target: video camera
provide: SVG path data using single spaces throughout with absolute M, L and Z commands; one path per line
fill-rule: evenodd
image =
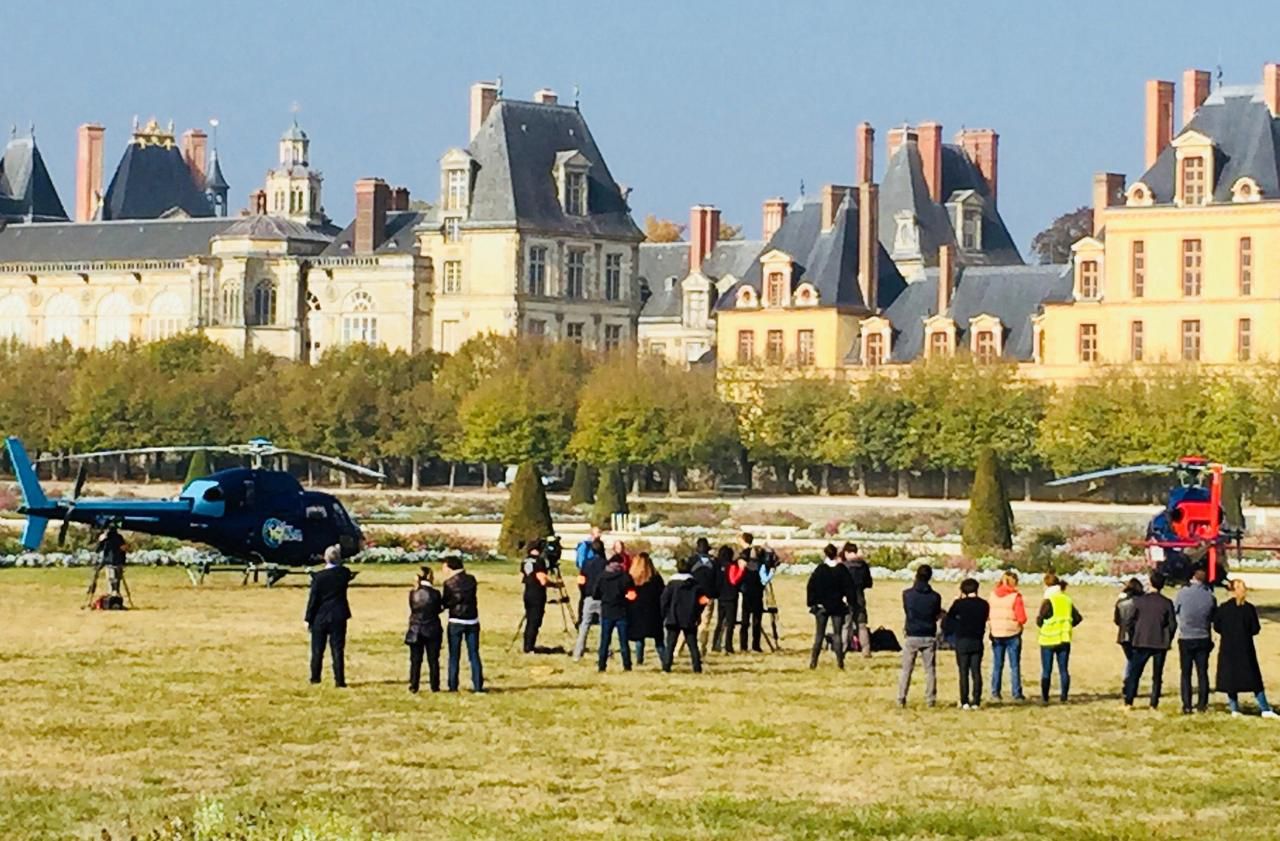
M 542 558 L 549 572 L 558 573 L 560 568 L 560 564 L 563 550 L 560 537 L 556 535 L 550 535 L 542 541 Z

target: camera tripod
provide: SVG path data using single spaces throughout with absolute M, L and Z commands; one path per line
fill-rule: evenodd
M 554 596 L 548 594 L 548 601 L 553 601 L 559 606 L 562 623 L 563 633 L 567 636 L 572 636 L 576 629 L 578 624 L 567 587 L 564 581 L 559 564 L 548 570 L 548 583 L 545 590 L 557 592 Z M 527 617 L 523 613 L 508 647 L 509 652 L 521 638 L 527 622 Z
M 774 591 L 772 579 L 766 586 L 765 595 L 765 612 L 770 618 L 770 633 L 765 633 L 761 635 L 773 654 L 781 651 L 779 629 L 778 625 L 779 607 Z
M 119 596 L 122 591 L 128 608 L 133 609 L 134 605 L 129 587 L 125 578 L 125 565 L 109 564 L 101 560 L 95 564 L 93 574 L 86 592 L 86 599 L 81 609 L 91 608 L 97 588 L 99 577 L 104 568 L 108 568 L 108 584 L 112 595 Z

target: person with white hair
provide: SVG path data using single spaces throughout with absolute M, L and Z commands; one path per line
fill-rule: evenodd
M 312 575 L 305 617 L 311 636 L 310 683 L 320 684 L 324 651 L 327 643 L 330 652 L 335 685 L 339 688 L 345 688 L 345 646 L 347 623 L 351 616 L 347 593 L 353 573 L 344 566 L 340 546 L 334 545 L 327 548 L 324 554 L 325 568 Z

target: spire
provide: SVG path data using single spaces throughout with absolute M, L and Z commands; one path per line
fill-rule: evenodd
M 208 121 L 211 127 L 212 141 L 210 150 L 205 183 L 205 193 L 217 216 L 227 216 L 229 187 L 221 170 L 217 146 L 217 130 L 219 123 L 218 118 L 213 118 Z

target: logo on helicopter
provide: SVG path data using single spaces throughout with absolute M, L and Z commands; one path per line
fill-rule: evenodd
M 301 530 L 277 518 L 269 518 L 264 523 L 262 529 L 263 542 L 270 548 L 277 548 L 282 544 L 288 542 L 302 542 L 303 535 Z

